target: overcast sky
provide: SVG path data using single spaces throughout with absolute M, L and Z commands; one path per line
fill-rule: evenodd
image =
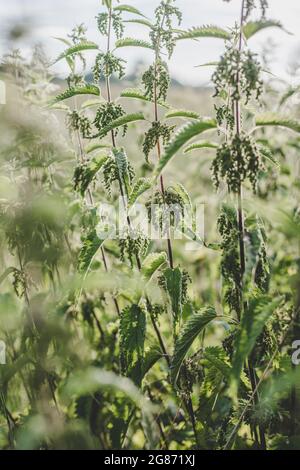
M 31 32 L 16 45 L 27 56 L 33 44 L 39 42 L 43 44 L 48 55 L 53 58 L 61 51 L 62 45 L 52 38 L 58 36 L 65 36 L 75 24 L 85 23 L 88 28 L 88 36 L 90 40 L 99 41 L 99 36 L 96 27 L 95 17 L 102 7 L 100 0 L 0 0 L 0 17 L 1 21 L 0 44 L 0 56 L 4 53 L 7 47 L 5 40 L 5 35 L 11 24 L 24 24 L 31 23 Z M 260 33 L 252 40 L 251 45 L 254 50 L 260 53 L 271 37 L 276 47 L 271 48 L 273 57 L 272 70 L 279 77 L 291 80 L 288 72 L 292 63 L 300 59 L 300 30 L 299 26 L 300 12 L 300 0 L 269 0 L 270 7 L 268 13 L 269 18 L 280 20 L 286 29 L 294 35 L 289 35 L 277 29 L 271 29 Z M 211 72 L 206 68 L 194 68 L 197 65 L 216 60 L 223 49 L 222 40 L 204 39 L 197 43 L 186 41 L 180 42 L 171 62 L 170 67 L 173 75 L 181 81 L 195 85 L 201 85 L 207 83 Z M 239 14 L 240 8 L 240 0 L 232 0 L 229 4 L 220 0 L 176 0 L 183 13 L 183 28 L 208 24 L 215 24 L 221 26 L 233 26 Z M 130 68 L 140 58 L 148 62 L 151 58 L 151 53 L 138 48 L 122 50 L 122 54 L 128 58 Z M 124 3 L 133 5 L 142 10 L 150 18 L 153 10 L 159 2 L 158 0 L 124 0 Z M 135 36 L 143 39 L 147 33 L 138 26 L 129 26 L 126 32 L 126 36 Z M 57 72 L 63 75 L 64 70 L 58 67 Z

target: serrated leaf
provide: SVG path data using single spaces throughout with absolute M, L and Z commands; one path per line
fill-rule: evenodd
M 123 90 L 120 95 L 120 97 L 125 98 L 130 98 L 137 99 L 142 101 L 149 102 L 151 103 L 152 101 L 144 95 L 143 91 L 137 88 L 130 88 Z M 158 103 L 160 106 L 164 107 L 169 108 L 169 105 L 166 103 L 159 100 Z
M 272 150 L 269 148 L 263 145 L 258 145 L 259 151 L 262 156 L 269 161 L 278 168 L 281 166 L 274 156 Z
M 190 29 L 179 34 L 176 39 L 179 40 L 188 39 L 211 38 L 216 38 L 226 40 L 230 40 L 230 32 L 220 27 L 213 25 L 205 25 L 198 27 L 194 27 Z
M 205 67 L 218 66 L 219 64 L 219 62 L 217 61 L 213 61 L 211 62 L 210 62 L 202 64 L 195 66 L 196 68 L 201 67 Z
M 139 24 L 151 28 L 149 29 L 153 29 L 153 26 L 151 22 L 145 19 L 137 18 L 139 19 L 135 19 L 125 20 L 122 22 L 127 23 Z
M 85 149 L 85 153 L 89 154 L 96 150 L 107 148 L 111 148 L 112 145 L 109 143 L 93 143 L 95 144 L 88 145 Z
M 204 148 L 216 149 L 220 146 L 217 143 L 203 140 L 194 143 L 190 145 L 184 149 L 184 154 L 189 153 L 195 150 L 203 149 Z
M 150 280 L 157 270 L 167 262 L 167 256 L 165 252 L 160 252 L 162 253 L 151 253 L 147 256 L 143 262 L 142 269 L 142 273 L 148 281 L 149 280 Z
M 87 273 L 98 251 L 103 244 L 105 240 L 99 238 L 97 234 L 96 230 L 92 230 L 83 241 L 83 244 L 78 257 L 78 271 L 81 273 Z
M 267 28 L 274 27 L 280 28 L 281 29 L 285 31 L 282 24 L 278 21 L 269 19 L 271 20 L 252 21 L 248 22 L 243 28 L 243 32 L 246 39 L 249 39 L 257 33 Z
M 57 58 L 53 63 L 54 64 L 61 60 L 74 55 L 83 51 L 90 50 L 94 50 L 99 49 L 98 45 L 96 43 L 88 41 L 85 41 L 78 44 L 74 45 L 70 47 L 60 54 Z
M 94 98 L 96 99 L 91 99 L 87 100 L 81 105 L 81 109 L 86 109 L 98 106 L 104 102 L 104 99 L 102 98 Z
M 116 41 L 115 46 L 116 48 L 129 47 L 139 47 L 153 50 L 153 48 L 152 44 L 146 41 L 138 39 L 132 38 L 126 38 Z
M 151 350 L 145 353 L 142 370 L 142 378 L 141 376 L 142 380 L 145 376 L 151 369 L 163 356 L 161 351 L 158 345 L 154 345 L 154 347 L 151 347 Z M 136 376 L 138 374 L 138 370 L 139 366 L 137 363 L 133 368 L 132 370 L 132 374 Z
M 103 137 L 108 134 L 112 130 L 137 121 L 141 121 L 145 120 L 143 113 L 134 113 L 132 114 L 128 114 L 121 117 L 113 121 L 107 126 L 102 129 L 100 133 L 92 137 Z
M 283 116 L 275 114 L 266 114 L 262 115 L 256 116 L 255 121 L 257 127 L 272 126 L 277 126 L 287 128 L 294 131 L 298 133 L 300 133 L 300 121 L 293 119 L 292 119 L 288 116 Z
M 52 109 L 53 109 L 61 111 L 68 112 L 70 111 L 70 107 L 62 103 L 54 103 L 48 106 Z
M 54 37 L 52 38 L 61 42 L 70 47 L 72 46 L 72 42 L 65 38 L 59 37 Z
M 250 301 L 248 307 L 245 311 L 242 318 L 240 328 L 236 338 L 232 363 L 232 382 L 231 386 L 234 396 L 236 396 L 241 373 L 245 362 L 255 346 L 257 339 L 262 332 L 266 323 L 273 313 L 276 308 L 280 305 L 282 299 L 278 298 L 274 300 L 266 296 L 261 296 Z
M 105 390 L 110 390 L 114 392 L 122 392 L 134 403 L 139 407 L 147 410 L 151 410 L 151 406 L 130 379 L 115 374 L 115 373 L 98 368 L 91 367 L 89 368 L 72 374 L 63 388 L 62 393 L 66 397 L 93 394 L 97 391 L 102 389 Z
M 0 285 L 9 275 L 9 274 L 13 273 L 15 270 L 14 266 L 9 268 L 8 267 L 0 277 Z
M 96 156 L 91 160 L 87 166 L 84 171 L 84 176 L 83 180 L 80 185 L 80 192 L 82 196 L 83 197 L 86 191 L 91 183 L 106 161 L 107 161 L 108 157 L 107 155 L 99 155 L 97 156 Z
M 120 361 L 122 373 L 127 375 L 133 379 L 136 384 L 140 385 L 142 378 L 144 355 L 144 347 L 146 331 L 146 320 L 145 311 L 138 304 L 134 304 L 125 308 L 121 314 L 120 327 Z
M 149 189 L 150 189 L 152 185 L 151 180 L 144 178 L 139 178 L 134 184 L 129 197 L 129 206 L 131 206 L 136 202 L 139 197 Z
M 174 109 L 167 112 L 164 117 L 165 119 L 174 118 L 178 118 L 176 117 L 182 118 L 186 118 L 199 119 L 200 117 L 200 116 L 197 112 L 188 110 L 178 110 Z
M 173 384 L 176 384 L 182 364 L 190 348 L 195 340 L 201 332 L 211 321 L 215 319 L 216 315 L 215 309 L 212 307 L 206 307 L 193 314 L 187 321 L 183 327 L 175 343 L 174 354 L 172 359 L 171 368 L 171 379 Z
M 215 120 L 207 118 L 188 123 L 183 126 L 176 132 L 171 141 L 165 150 L 164 154 L 160 160 L 154 172 L 155 177 L 158 177 L 175 154 L 190 140 L 200 134 L 208 130 L 213 129 L 217 127 Z
M 279 105 L 282 106 L 287 100 L 295 95 L 295 94 L 300 92 L 300 86 L 295 86 L 297 87 L 289 87 L 288 89 L 283 95 L 280 100 Z
M 174 183 L 176 184 L 172 184 L 171 187 L 182 199 L 185 205 L 190 207 L 191 209 L 192 207 L 192 202 L 189 194 L 185 187 L 180 183 Z
M 174 323 L 178 323 L 178 322 L 182 315 L 183 302 L 182 301 L 182 285 L 183 277 L 182 270 L 178 267 L 174 269 L 168 268 L 163 271 L 163 276 L 165 280 L 165 287 L 169 297 L 171 303 L 174 320 Z
M 0 367 L 0 377 L 1 389 L 3 389 L 4 385 L 8 383 L 13 377 L 21 371 L 25 369 L 23 368 L 29 363 L 33 362 L 33 360 L 30 354 L 28 353 L 23 353 L 16 359 L 10 364 L 8 364 L 4 367 Z
M 224 350 L 218 347 L 207 347 L 203 353 L 203 357 L 217 369 L 218 369 L 227 380 L 230 380 L 231 376 L 232 368 L 228 362 L 226 362 L 223 356 L 224 354 Z
M 72 87 L 60 94 L 51 102 L 51 105 L 79 95 L 95 95 L 99 96 L 100 95 L 100 91 L 98 87 L 94 85 L 92 85 L 87 84 L 84 86 L 76 87 Z
M 139 16 L 145 17 L 145 16 L 141 11 L 134 7 L 130 5 L 125 4 L 123 5 L 119 5 L 115 7 L 114 6 L 114 11 L 128 12 L 129 13 L 135 14 Z

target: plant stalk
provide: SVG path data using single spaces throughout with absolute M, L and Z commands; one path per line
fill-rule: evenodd
M 237 199 L 238 210 L 237 208 L 237 215 L 239 238 L 240 266 L 240 304 L 239 321 L 246 307 L 244 300 L 244 280 L 246 263 L 245 244 L 244 210 L 243 209 L 243 189 L 241 183 L 238 190 Z M 253 395 L 254 403 L 258 405 L 259 399 L 256 387 L 256 372 L 249 359 L 248 364 L 248 369 Z M 239 137 L 241 134 L 241 112 L 240 99 L 236 99 L 234 103 L 235 117 L 236 133 Z M 242 50 L 245 4 L 245 0 L 242 0 L 241 6 L 240 27 L 238 45 L 238 50 L 240 54 Z M 266 445 L 265 434 L 262 426 L 259 426 L 260 446 L 262 449 L 266 449 Z M 238 87 L 240 86 L 240 74 L 238 68 L 236 79 Z M 259 444 L 256 435 L 255 439 L 258 445 Z

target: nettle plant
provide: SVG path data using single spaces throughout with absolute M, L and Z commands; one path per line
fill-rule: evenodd
M 221 239 L 219 246 L 221 255 L 222 293 L 222 309 L 225 315 L 231 316 L 235 325 L 229 326 L 229 332 L 223 343 L 223 348 L 204 349 L 206 376 L 206 385 L 201 392 L 202 396 L 223 407 L 223 416 L 211 421 L 207 414 L 205 437 L 209 441 L 212 429 L 218 428 L 217 446 L 230 449 L 234 444 L 240 427 L 243 423 L 248 423 L 255 448 L 266 448 L 268 444 L 266 435 L 278 426 L 280 411 L 265 397 L 261 400 L 259 388 L 263 380 L 274 364 L 284 342 L 281 337 L 277 337 L 274 328 L 276 321 L 280 322 L 281 312 L 290 307 L 293 312 L 288 322 L 288 329 L 293 325 L 297 314 L 297 303 L 290 305 L 288 298 L 278 296 L 276 285 L 272 285 L 270 261 L 267 254 L 267 237 L 264 218 L 248 209 L 244 209 L 243 192 L 256 194 L 259 181 L 266 173 L 266 164 L 275 163 L 268 140 L 257 136 L 260 128 L 267 126 L 279 126 L 300 132 L 296 122 L 284 116 L 273 114 L 260 114 L 260 101 L 263 91 L 262 68 L 257 57 L 248 47 L 248 40 L 258 32 L 269 27 L 282 27 L 279 22 L 266 19 L 267 3 L 242 0 L 239 24 L 229 31 L 215 26 L 203 26 L 179 33 L 177 40 L 207 38 L 216 38 L 225 40 L 225 52 L 216 66 L 212 79 L 215 89 L 214 95 L 216 116 L 215 121 L 197 120 L 184 126 L 177 133 L 167 147 L 156 172 L 160 174 L 165 165 L 186 143 L 203 131 L 203 127 L 217 128 L 221 143 L 210 141 L 196 141 L 184 149 L 184 153 L 206 148 L 216 149 L 216 155 L 211 165 L 212 179 L 216 188 L 228 192 L 227 202 L 223 203 L 217 225 Z M 251 22 L 250 15 L 257 6 L 261 9 L 261 20 Z M 217 387 L 210 374 L 216 373 L 216 368 L 223 377 Z M 259 112 L 254 115 L 255 102 Z M 290 421 L 294 420 L 291 409 Z
M 186 190 L 179 184 L 166 188 L 161 173 L 169 158 L 162 159 L 163 146 L 168 145 L 175 126 L 169 124 L 169 119 L 186 116 L 186 112 L 172 109 L 166 102 L 170 79 L 167 64 L 163 59 L 165 51 L 170 58 L 175 48 L 177 31 L 173 26 L 173 22 L 181 23 L 181 14 L 172 1 L 162 1 L 155 11 L 155 24 L 148 21 L 141 12 L 131 6 L 104 1 L 104 11 L 97 16 L 98 29 L 106 46 L 103 52 L 98 45 L 87 40 L 84 26 L 75 27 L 68 40 L 62 39 L 69 46 L 57 59 L 67 61 L 70 71 L 67 81 L 68 88 L 54 99 L 52 107 L 67 110 L 66 121 L 74 141 L 78 163 L 74 172 L 74 188 L 82 198 L 82 246 L 78 255 L 78 268 L 84 280 L 95 267 L 95 261 L 99 253 L 105 271 L 117 276 L 116 267 L 122 261 L 121 270 L 126 273 L 130 267 L 133 273 L 126 275 L 132 277 L 137 269 L 142 275 L 142 285 L 132 293 L 121 285 L 112 292 L 114 304 L 119 318 L 116 323 L 119 341 L 119 371 L 130 378 L 148 394 L 150 401 L 162 402 L 163 394 L 152 392 L 145 379 L 147 372 L 160 358 L 164 358 L 169 371 L 164 374 L 162 380 L 167 381 L 178 404 L 182 403 L 188 433 L 191 425 L 196 443 L 198 438 L 191 394 L 194 381 L 192 371 L 195 360 L 184 361 L 191 335 L 201 331 L 216 315 L 213 308 L 206 308 L 199 312 L 189 299 L 188 290 L 190 278 L 186 270 L 174 266 L 170 228 L 167 228 L 167 252 L 149 252 L 149 241 L 147 236 L 134 227 L 131 218 L 130 209 L 137 200 L 159 180 L 158 189 L 154 189 L 148 208 L 149 219 L 160 226 L 164 224 L 167 204 L 176 204 L 181 211 L 186 203 L 191 204 Z M 120 103 L 119 98 L 137 99 L 154 107 L 153 116 L 141 146 L 148 164 L 152 155 L 156 152 L 157 166 L 152 179 L 138 178 L 123 146 L 119 146 L 119 138 L 126 135 L 130 123 L 147 120 L 142 112 L 128 114 Z M 117 56 L 117 50 L 125 47 L 143 47 L 154 52 L 154 61 L 141 78 L 143 89 L 124 89 L 118 99 L 113 98 L 111 83 L 112 76 L 122 79 L 125 73 L 125 61 Z M 101 226 L 95 197 L 114 202 L 119 198 L 127 213 L 127 229 L 118 238 L 117 247 L 111 248 L 111 241 L 97 236 L 97 227 Z M 158 437 L 163 446 L 168 447 L 166 430 L 177 438 L 177 427 L 172 425 L 174 418 L 170 409 L 165 409 L 163 418 L 156 417 Z M 124 37 L 126 21 L 145 25 L 150 31 L 150 42 Z M 93 84 L 86 83 L 84 50 L 98 50 L 93 68 Z M 120 407 L 124 405 L 124 419 L 120 431 L 119 439 L 125 439 L 133 407 L 120 402 Z M 172 324 L 172 335 L 167 334 L 164 338 L 159 326 L 160 316 Z M 150 327 L 157 340 L 146 345 L 146 329 Z M 213 121 L 205 122 L 199 121 L 199 132 L 215 126 Z M 162 290 L 159 296 L 151 294 L 150 284 L 154 282 Z M 182 331 L 184 308 L 186 317 L 190 313 L 189 324 Z M 82 95 L 96 95 L 93 99 L 78 103 Z M 168 111 L 160 120 L 158 106 Z M 118 262 L 108 258 L 106 246 Z M 135 15 L 133 19 L 123 20 L 123 14 Z M 73 99 L 73 105 L 69 107 L 61 103 Z M 172 347 L 174 351 L 173 358 L 167 350 Z M 175 224 L 176 214 L 171 214 L 171 220 Z M 84 284 L 78 296 L 83 294 Z

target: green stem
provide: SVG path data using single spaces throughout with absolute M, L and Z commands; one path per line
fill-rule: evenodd
M 238 210 L 237 208 L 237 217 L 239 237 L 240 267 L 240 304 L 239 321 L 246 307 L 244 299 L 244 280 L 246 263 L 245 244 L 244 240 L 245 238 L 244 217 L 243 202 L 243 189 L 241 183 L 238 190 L 237 199 Z M 256 375 L 255 370 L 249 358 L 248 365 L 248 369 L 253 395 L 254 403 L 258 405 L 259 399 L 257 391 L 254 393 L 256 389 Z M 235 117 L 236 133 L 239 137 L 241 134 L 241 118 L 240 99 L 236 99 L 234 103 Z M 238 45 L 238 50 L 240 54 L 242 50 L 243 35 L 245 0 L 242 0 L 241 7 L 240 27 Z M 259 426 L 260 446 L 262 449 L 266 449 L 266 445 L 265 434 L 262 426 Z M 240 74 L 238 69 L 236 79 L 238 87 L 240 87 Z M 258 445 L 259 444 L 257 437 L 255 439 Z

